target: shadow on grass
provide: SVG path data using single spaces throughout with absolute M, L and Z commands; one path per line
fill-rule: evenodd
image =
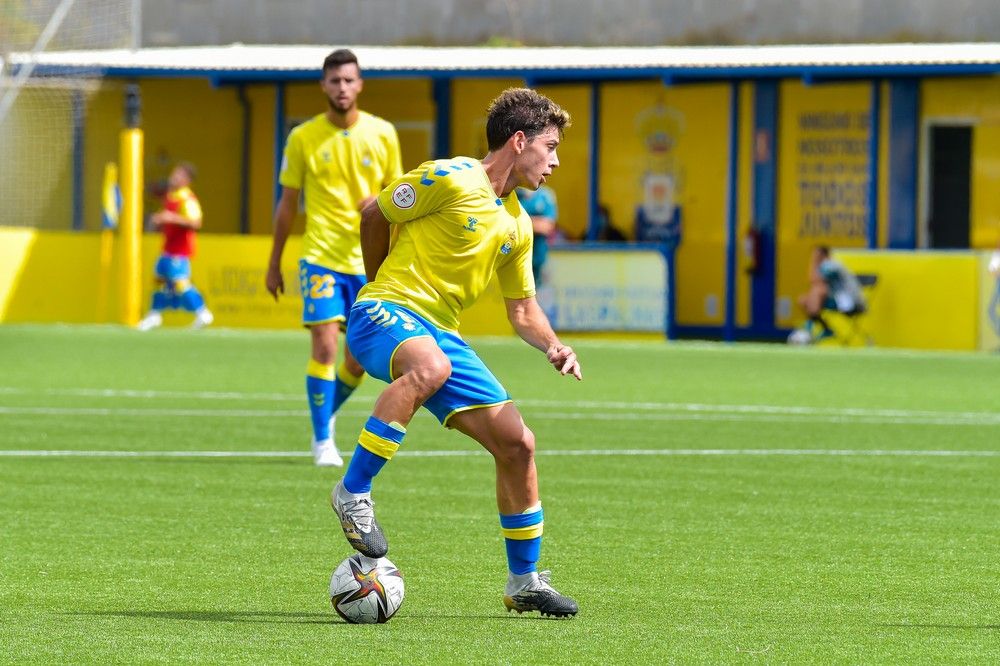
M 327 613 L 277 612 L 265 611 L 210 611 L 188 610 L 166 611 L 122 610 L 111 610 L 107 611 L 81 611 L 63 613 L 67 615 L 124 617 L 191 621 L 249 623 L 298 624 L 345 624 L 343 620 L 331 612 Z
M 111 610 L 109 611 L 82 611 L 61 613 L 65 615 L 119 617 L 208 622 L 325 625 L 349 625 L 345 621 L 334 613 L 271 612 L 267 611 L 209 611 L 189 610 L 167 611 Z M 500 614 L 458 615 L 431 613 L 415 613 L 407 612 L 393 619 L 393 623 L 403 623 L 442 620 L 495 620 L 500 621 L 531 620 L 564 621 L 556 618 L 542 617 L 532 614 L 517 615 L 513 614 Z

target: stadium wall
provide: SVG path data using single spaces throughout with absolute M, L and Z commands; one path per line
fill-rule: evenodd
M 591 145 L 591 82 L 540 86 L 570 110 L 576 120 L 560 150 L 562 165 L 552 184 L 559 199 L 561 223 L 571 237 L 588 230 L 592 156 L 597 155 L 596 197 L 609 209 L 612 225 L 627 238 L 635 237 L 642 212 L 669 215 L 676 228 L 674 322 L 682 334 L 720 336 L 726 321 L 727 290 L 732 289 L 736 337 L 775 337 L 801 321 L 794 299 L 805 288 L 808 249 L 819 242 L 838 248 L 916 249 L 927 244 L 927 134 L 932 124 L 963 123 L 973 127 L 970 232 L 972 249 L 995 248 L 1000 238 L 1000 79 L 990 76 L 879 82 L 761 82 L 664 85 L 661 81 L 599 83 L 598 145 Z M 317 84 L 310 82 L 268 83 L 216 86 L 198 78 L 142 79 L 147 183 L 161 180 L 176 159 L 191 159 L 201 168 L 196 188 L 205 209 L 205 238 L 247 230 L 253 236 L 269 236 L 276 192 L 277 135 L 323 109 Z M 363 107 L 398 124 L 405 168 L 412 168 L 446 146 L 451 153 L 482 154 L 485 105 L 504 87 L 523 84 L 523 80 L 458 78 L 450 82 L 448 137 L 437 136 L 435 85 L 429 78 L 366 80 Z M 123 85 L 108 81 L 89 99 L 83 146 L 84 230 L 100 228 L 101 176 L 105 162 L 117 159 Z M 36 211 L 40 228 L 71 228 L 69 177 L 54 198 Z M 760 241 L 774 248 L 762 266 L 746 241 L 763 213 L 773 215 L 773 226 Z M 734 183 L 730 171 L 730 108 L 732 91 L 738 91 Z M 285 130 L 275 127 L 278 86 L 283 88 Z M 871 104 L 879 104 L 877 146 L 871 147 Z M 773 128 L 760 125 L 762 108 L 774 114 Z M 769 164 L 774 165 L 774 184 L 759 180 Z M 736 243 L 734 266 L 728 266 L 727 243 Z M 731 238 L 728 201 L 736 198 Z M 243 156 L 244 130 L 249 134 L 249 152 Z M 244 188 L 240 169 L 245 159 L 248 178 Z M 32 121 L 60 127 L 51 117 Z M 243 126 L 244 103 L 249 109 L 249 125 Z M 762 96 L 768 85 L 776 85 L 772 97 Z M 760 204 L 773 196 L 773 211 Z M 19 175 L 16 170 L 4 170 L 3 178 Z M 147 213 L 158 203 L 146 198 Z

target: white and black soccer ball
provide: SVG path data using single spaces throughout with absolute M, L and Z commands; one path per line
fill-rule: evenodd
M 366 557 L 356 553 L 345 559 L 333 572 L 330 583 L 330 591 L 331 603 L 338 614 L 349 623 L 385 623 L 398 611 L 404 599 L 404 586 L 403 575 L 395 565 L 385 557 L 376 559 Z

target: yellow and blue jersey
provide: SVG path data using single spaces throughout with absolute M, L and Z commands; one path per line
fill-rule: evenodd
M 303 241 L 302 260 L 347 274 L 364 274 L 359 235 L 360 219 L 359 202 L 377 193 L 388 183 L 399 177 L 402 172 L 399 143 L 396 131 L 388 121 L 362 111 L 357 121 L 345 130 L 332 124 L 324 113 L 316 116 L 293 129 L 286 144 L 279 180 L 281 185 L 304 191 L 306 226 Z
M 377 201 L 382 213 L 396 227 L 390 251 L 374 280 L 364 287 L 357 300 L 385 300 L 410 309 L 444 330 L 457 331 L 460 312 L 475 302 L 496 273 L 503 297 L 515 299 L 525 298 L 535 295 L 535 285 L 531 270 L 532 222 L 514 195 L 498 198 L 481 163 L 473 158 L 456 157 L 451 159 L 427 162 L 395 181 L 380 194 Z

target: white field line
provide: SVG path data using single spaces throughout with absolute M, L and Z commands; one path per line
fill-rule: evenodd
M 670 422 L 691 421 L 714 422 L 815 423 L 854 425 L 861 424 L 874 424 L 912 426 L 924 425 L 990 427 L 1000 426 L 1000 414 L 980 413 L 957 413 L 937 412 L 935 416 L 925 416 L 918 412 L 900 412 L 894 416 L 881 416 L 876 413 L 853 410 L 830 414 L 825 411 L 806 411 L 806 407 L 784 410 L 777 408 L 765 409 L 763 413 L 737 406 L 734 412 L 724 412 L 725 406 L 713 406 L 711 410 L 698 411 L 708 406 L 677 405 L 672 408 L 687 410 L 673 412 L 665 405 L 662 412 L 607 412 L 593 411 L 581 412 L 544 410 L 530 413 L 530 421 L 615 421 L 622 422 L 645 421 Z M 111 417 L 187 417 L 210 418 L 308 418 L 308 410 L 201 409 L 193 408 L 61 407 L 18 407 L 0 406 L 0 415 L 84 416 Z M 339 414 L 350 416 L 365 416 L 370 412 L 353 409 L 343 409 Z
M 1000 425 L 1000 412 L 962 412 L 871 408 L 722 404 L 665 402 L 587 401 L 523 399 L 515 401 L 519 406 L 546 408 L 550 410 L 579 409 L 587 412 L 549 412 L 543 417 L 556 420 L 587 418 L 594 420 L 720 420 L 777 422 L 798 420 L 834 423 L 866 423 L 964 425 Z M 49 395 L 103 398 L 225 400 L 247 401 L 304 402 L 301 394 L 110 389 L 56 389 L 28 390 L 15 387 L 0 387 L 0 394 Z M 303 410 L 202 409 L 170 408 L 0 407 L 0 414 L 32 413 L 58 415 L 126 415 L 269 417 L 297 417 L 307 413 Z M 361 396 L 352 401 L 352 405 L 371 404 L 373 397 Z M 654 414 L 609 414 L 606 410 L 624 410 L 630 412 L 654 412 Z M 685 413 L 711 415 L 702 417 L 685 415 Z M 809 418 L 774 418 L 772 416 Z M 677 414 L 662 412 L 682 412 Z
M 580 450 L 538 450 L 537 455 L 546 457 L 553 456 L 694 456 L 817 457 L 953 457 L 1000 458 L 1000 450 L 965 451 L 955 450 L 870 450 L 776 449 L 584 449 Z M 309 458 L 312 454 L 307 451 L 129 451 L 103 450 L 0 450 L 0 457 L 19 458 L 61 458 L 65 457 L 106 458 L 194 458 Z M 469 457 L 488 455 L 483 450 L 438 450 L 410 451 L 400 450 L 394 455 L 415 458 Z

